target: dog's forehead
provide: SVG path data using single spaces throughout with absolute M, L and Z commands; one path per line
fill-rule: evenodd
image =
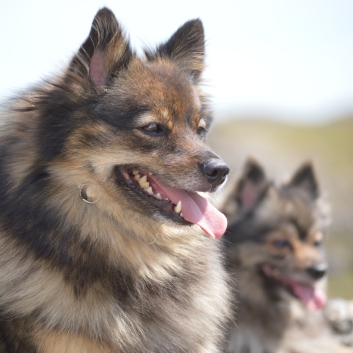
M 296 232 L 299 237 L 303 239 L 317 227 L 318 220 L 315 207 L 302 198 L 297 194 L 282 193 L 281 190 L 273 188 L 263 203 L 261 209 L 260 207 L 258 215 L 266 224 L 281 225 L 290 225 Z
M 196 88 L 186 74 L 172 65 L 173 64 L 163 63 L 138 62 L 131 66 L 128 75 L 126 75 L 124 80 L 127 87 L 129 87 L 129 93 L 131 96 L 131 92 L 136 103 L 144 106 L 149 110 L 155 112 L 163 118 L 169 119 L 188 118 L 193 118 L 198 115 L 201 107 L 200 97 Z
M 309 232 L 313 228 L 317 221 L 316 209 L 314 204 L 310 203 L 297 195 L 293 197 L 285 197 L 283 211 L 285 216 L 287 220 L 294 224 L 302 237 Z

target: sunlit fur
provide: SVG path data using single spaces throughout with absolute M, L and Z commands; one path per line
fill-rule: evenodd
M 196 133 L 200 125 L 205 133 L 212 122 L 206 95 L 201 94 L 200 77 L 204 64 L 204 37 L 202 23 L 198 20 L 188 22 L 178 30 L 170 40 L 154 50 L 146 50 L 146 56 L 140 59 L 134 54 L 112 12 L 104 7 L 95 17 L 90 35 L 61 76 L 32 89 L 10 102 L 7 110 L 2 112 L 3 124 L 0 141 L 0 353 L 85 353 L 189 352 L 218 353 L 228 311 L 228 288 L 218 242 L 205 235 L 197 226 L 179 225 L 139 198 L 116 178 L 114 167 L 127 164 L 140 166 L 155 174 L 169 185 L 187 190 L 213 191 L 201 174 L 198 163 L 215 156 L 205 143 L 203 134 Z M 168 138 L 147 136 L 141 128 L 151 121 L 162 123 L 170 128 Z M 79 194 L 82 187 L 93 203 L 85 203 Z
M 317 264 L 326 264 L 322 243 L 324 239 L 328 222 L 328 206 L 323 201 L 313 166 L 310 162 L 304 164 L 297 170 L 289 181 L 278 185 L 268 179 L 263 168 L 257 160 L 249 159 L 245 166 L 243 174 L 234 186 L 222 208 L 228 219 L 228 228 L 225 235 L 227 250 L 228 268 L 234 280 L 236 310 L 233 318 L 235 323 L 229 326 L 228 342 L 225 353 L 323 353 L 344 352 L 346 348 L 339 346 L 333 336 L 321 310 L 317 311 L 309 311 L 300 300 L 292 295 L 281 283 L 266 276 L 263 272 L 264 266 L 269 266 L 280 275 L 304 283 L 324 287 L 326 278 L 316 280 L 309 275 L 308 268 Z M 285 246 L 275 247 L 277 241 Z

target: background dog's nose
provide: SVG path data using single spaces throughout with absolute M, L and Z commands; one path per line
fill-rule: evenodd
M 215 186 L 217 186 L 221 184 L 225 181 L 226 177 L 229 172 L 229 168 L 227 164 L 222 161 L 222 160 L 214 158 L 207 161 L 203 166 L 203 172 L 207 179 L 207 181 Z
M 325 264 L 317 264 L 308 268 L 307 267 L 307 271 L 310 275 L 312 277 L 317 280 L 322 278 L 327 272 L 327 265 Z

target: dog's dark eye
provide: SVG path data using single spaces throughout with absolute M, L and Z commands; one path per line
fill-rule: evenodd
M 313 247 L 320 247 L 321 246 L 321 242 L 319 241 L 314 241 L 313 245 L 315 246 Z
M 204 137 L 205 139 L 206 133 L 206 129 L 203 127 L 198 127 L 197 129 L 197 133 L 199 137 L 203 139 Z
M 283 239 L 277 239 L 272 242 L 273 246 L 279 249 L 283 249 L 287 247 L 290 247 L 290 243 L 287 240 Z
M 151 123 L 141 128 L 143 131 L 144 132 L 150 135 L 153 135 L 157 136 L 162 135 L 166 133 L 166 128 L 161 125 L 157 123 Z
M 207 129 L 206 130 L 207 125 L 204 119 L 201 118 L 198 123 L 197 129 L 196 132 L 201 139 L 204 139 L 206 135 Z

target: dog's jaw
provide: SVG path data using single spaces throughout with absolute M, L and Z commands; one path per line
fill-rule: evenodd
M 166 184 L 145 168 L 121 166 L 115 168 L 115 172 L 118 182 L 123 183 L 141 199 L 145 204 L 147 203 L 163 216 L 181 225 L 191 225 L 196 224 L 208 235 L 213 238 L 218 238 L 224 234 L 227 224 L 225 216 L 221 213 L 204 198 L 195 191 L 188 191 L 175 188 Z
M 152 173 L 145 168 L 141 169 L 137 167 L 115 167 L 116 182 L 124 184 L 138 197 L 138 200 L 140 200 L 155 210 L 174 222 L 181 225 L 187 225 L 191 226 L 192 224 L 184 219 L 181 210 L 176 209 L 177 205 L 173 204 L 163 192 L 163 198 L 160 191 L 156 191 L 155 183 L 152 183 L 151 177 Z
M 295 280 L 288 275 L 285 275 L 278 270 L 274 268 L 267 264 L 261 265 L 261 273 L 268 279 L 277 283 L 280 287 L 285 289 L 289 293 L 293 296 L 298 299 L 310 310 L 318 310 L 322 308 L 326 303 L 326 294 L 318 287 L 316 283 L 303 283 Z

